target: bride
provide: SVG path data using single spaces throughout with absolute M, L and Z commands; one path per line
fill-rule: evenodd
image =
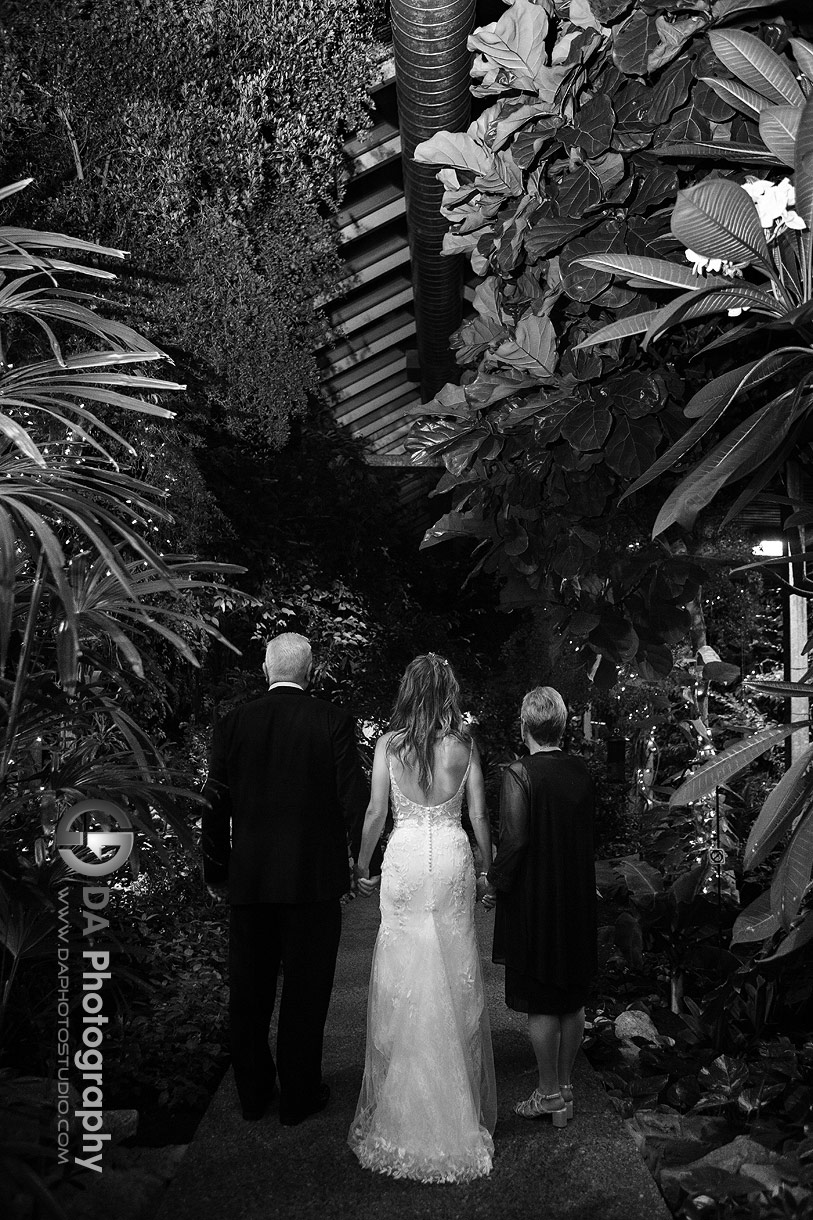
M 471 847 L 460 820 L 463 795 L 485 869 L 491 863 L 491 841 L 479 755 L 459 710 L 459 687 L 448 661 L 430 652 L 411 661 L 401 682 L 389 731 L 376 744 L 370 797 L 356 871 L 362 893 L 373 893 L 379 879 L 369 879 L 369 862 L 382 831 L 391 799 L 394 821 L 381 871 L 381 920 L 371 969 L 364 1078 L 348 1143 L 364 1167 L 386 1174 L 429 1182 L 463 1182 L 491 1172 L 496 1094 L 490 1031 L 473 916 L 477 892 L 485 887 L 483 872 L 476 880 Z

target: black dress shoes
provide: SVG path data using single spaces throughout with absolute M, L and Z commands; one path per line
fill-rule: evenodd
M 299 1108 L 280 1107 L 280 1124 L 286 1126 L 294 1126 L 304 1121 L 309 1117 L 322 1110 L 327 1106 L 330 1096 L 330 1088 L 327 1084 L 321 1083 L 316 1098 L 312 1104 L 303 1109 Z

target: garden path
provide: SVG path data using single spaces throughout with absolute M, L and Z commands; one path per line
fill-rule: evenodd
M 239 1114 L 231 1071 L 226 1074 L 162 1203 L 156 1220 L 242 1220 L 437 1220 L 535 1217 L 541 1220 L 668 1220 L 670 1213 L 624 1126 L 609 1104 L 600 1081 L 582 1055 L 574 1077 L 579 1103 L 577 1118 L 560 1132 L 547 1123 L 529 1123 L 512 1114 L 513 1103 L 533 1090 L 534 1074 L 523 1018 L 504 1008 L 501 970 L 493 966 L 485 953 L 483 963 L 491 1013 L 499 1095 L 495 1164 L 491 1176 L 465 1185 L 424 1185 L 363 1171 L 345 1143 L 360 1085 L 364 1055 L 367 983 L 379 912 L 376 901 L 360 899 L 344 907 L 344 929 L 325 1043 L 324 1074 L 333 1091 L 327 1110 L 294 1128 L 280 1127 L 274 1107 L 262 1121 L 246 1123 Z M 477 906 L 480 945 L 490 948 L 492 917 Z

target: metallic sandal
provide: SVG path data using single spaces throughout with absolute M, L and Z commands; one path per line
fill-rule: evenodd
M 574 1118 L 573 1088 L 571 1084 L 560 1086 L 560 1092 L 566 1105 L 567 1117 L 568 1121 Z
M 514 1112 L 521 1117 L 529 1119 L 535 1119 L 550 1117 L 554 1126 L 561 1129 L 567 1125 L 567 1107 L 560 1092 L 544 1095 L 536 1089 L 530 1098 L 517 1104 L 514 1108 Z M 553 1106 L 546 1104 L 558 1100 L 561 1105 Z

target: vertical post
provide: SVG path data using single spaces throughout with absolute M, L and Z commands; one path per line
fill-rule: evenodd
M 787 614 L 785 664 L 785 678 L 789 681 L 799 682 L 809 668 L 810 660 L 803 651 L 808 640 L 808 615 L 807 598 L 791 592 L 788 597 Z M 805 530 L 803 525 L 788 540 L 789 567 L 788 576 L 791 582 L 799 587 L 804 579 L 804 561 L 793 558 L 805 551 Z M 801 467 L 797 461 L 789 461 L 786 470 L 786 488 L 794 510 L 798 509 L 802 502 L 802 480 Z M 809 730 L 803 728 L 789 737 L 789 762 L 794 762 L 808 746 L 810 741 Z M 811 703 L 807 698 L 791 698 L 790 703 L 790 721 L 806 720 L 811 715 Z

